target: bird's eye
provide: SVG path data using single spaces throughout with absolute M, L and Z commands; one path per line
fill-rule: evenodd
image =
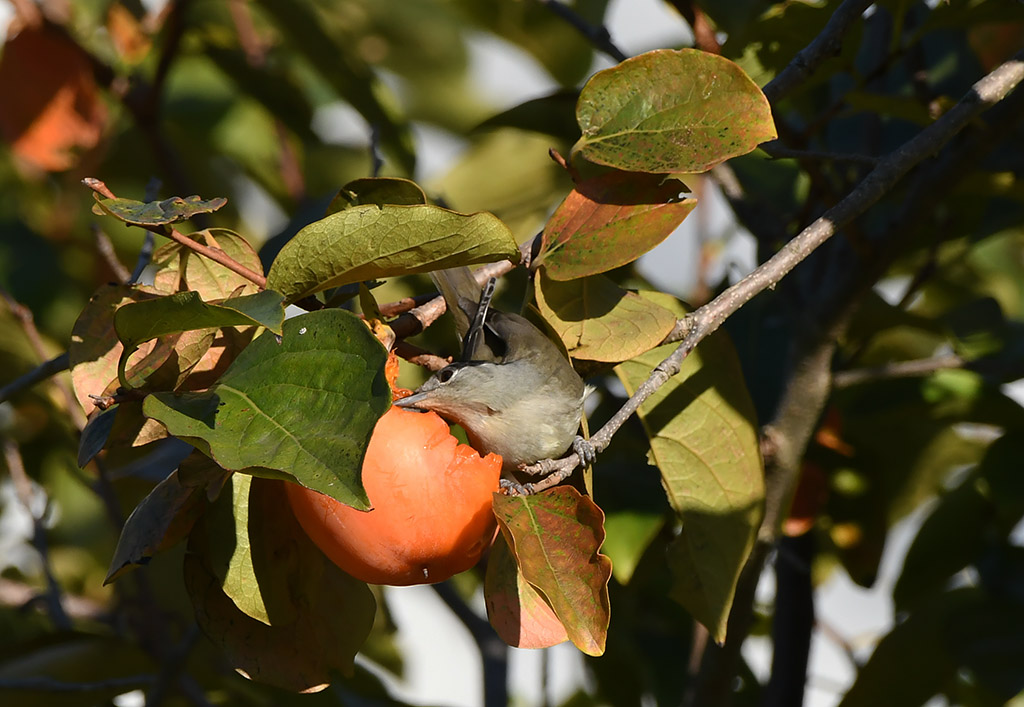
M 447 383 L 455 376 L 456 370 L 450 367 L 445 367 L 447 368 L 442 369 L 438 375 L 439 379 L 441 383 Z

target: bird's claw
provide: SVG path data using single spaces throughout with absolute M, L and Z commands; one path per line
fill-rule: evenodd
M 596 461 L 597 455 L 597 450 L 591 442 L 581 436 L 576 436 L 572 444 L 572 449 L 580 457 L 581 466 L 590 466 Z
M 532 483 L 523 484 L 511 479 L 502 478 L 500 481 L 500 487 L 507 495 L 514 496 L 526 496 L 533 495 L 535 491 Z

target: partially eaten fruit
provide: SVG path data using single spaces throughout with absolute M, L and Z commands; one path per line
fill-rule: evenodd
M 492 510 L 492 494 L 498 490 L 502 458 L 495 453 L 482 457 L 476 450 L 458 442 L 443 419 L 433 412 L 421 413 L 393 407 L 377 422 L 363 463 L 361 479 L 374 510 L 361 512 L 319 493 L 294 484 L 287 484 L 289 501 L 303 529 L 330 559 L 355 578 L 374 584 L 407 585 L 440 582 L 473 566 L 493 539 L 496 523 Z

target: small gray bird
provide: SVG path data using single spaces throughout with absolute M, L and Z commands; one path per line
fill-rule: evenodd
M 432 274 L 456 319 L 457 330 L 463 338 L 462 358 L 439 371 L 410 396 L 395 402 L 400 407 L 434 411 L 465 429 L 473 447 L 483 453 L 497 453 L 503 457 L 503 470 L 508 472 L 547 458 L 558 458 L 571 447 L 591 462 L 594 449 L 577 435 L 581 419 L 586 391 L 583 382 L 562 353 L 537 327 L 519 315 L 497 311 L 489 307 L 494 284 L 492 280 L 482 293 L 468 268 L 454 268 Z

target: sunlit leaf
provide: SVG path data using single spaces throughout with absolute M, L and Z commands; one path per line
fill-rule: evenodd
M 172 197 L 161 201 L 145 202 L 122 198 L 112 199 L 101 198 L 97 193 L 93 212 L 99 215 L 110 215 L 128 224 L 141 225 L 166 225 L 189 219 L 198 214 L 210 213 L 223 207 L 228 201 L 222 197 L 205 200 L 195 195 L 187 197 Z
M 566 282 L 558 282 L 548 278 L 544 269 L 537 281 L 536 295 L 539 310 L 546 320 L 557 333 L 572 358 L 608 362 L 618 362 L 634 357 L 660 344 L 676 323 L 676 315 L 648 299 L 622 289 L 604 275 L 598 275 Z
M 355 655 L 372 628 L 376 602 L 368 587 L 335 567 L 306 536 L 292 514 L 279 483 L 254 478 L 245 504 L 229 502 L 224 505 L 240 519 L 232 522 L 239 534 L 232 538 L 210 538 L 207 528 L 197 527 L 190 538 L 190 551 L 185 560 L 185 581 L 200 627 L 237 670 L 250 679 L 294 691 L 315 692 L 332 682 L 334 670 L 351 676 Z M 277 608 L 267 614 L 267 623 L 245 614 L 222 588 L 223 556 L 207 544 L 212 539 L 233 555 L 236 547 L 248 546 L 248 576 L 256 586 L 247 588 L 252 593 L 259 592 L 263 605 Z M 245 589 L 233 583 L 231 591 L 238 597 Z
M 463 214 L 430 205 L 397 206 L 368 204 L 353 207 L 331 215 L 304 228 L 281 250 L 270 269 L 267 287 L 283 293 L 289 302 L 322 290 L 360 281 L 506 259 L 518 261 L 519 251 L 512 234 L 502 222 L 489 213 Z
M 598 551 L 604 538 L 603 514 L 594 502 L 569 486 L 559 486 L 537 495 L 513 497 L 495 494 L 494 509 L 504 536 L 516 558 L 523 577 L 539 592 L 561 622 L 573 643 L 582 651 L 590 655 L 601 655 L 604 651 L 609 619 L 608 581 L 611 575 L 611 561 Z
M 544 598 L 523 576 L 503 536 L 498 535 L 488 557 L 484 591 L 488 617 L 497 634 L 510 646 L 521 648 L 544 648 L 567 641 L 568 634 L 551 607 Z
M 152 263 L 156 270 L 154 274 L 154 285 L 159 289 L 172 293 L 185 289 L 197 291 L 204 301 L 225 299 L 233 295 L 248 295 L 257 293 L 259 289 L 253 282 L 220 264 L 173 241 L 161 247 L 154 254 Z M 250 244 L 240 235 L 227 229 L 213 228 L 189 234 L 190 238 L 202 244 L 222 251 L 232 259 L 253 271 L 262 275 L 263 269 L 259 256 Z
M 655 175 L 614 171 L 578 183 L 554 213 L 544 228 L 542 250 L 536 262 L 545 266 L 548 275 L 555 280 L 568 280 L 607 271 L 632 262 L 667 238 L 696 206 L 696 199 L 679 197 L 686 188 L 680 181 Z
M 209 392 L 180 394 L 154 393 L 144 400 L 144 413 L 162 422 L 172 434 L 194 444 L 226 468 L 251 473 L 262 466 L 292 477 L 306 486 L 363 510 L 370 506 L 360 481 L 361 462 L 375 423 L 390 405 L 390 392 L 384 376 L 386 352 L 364 324 L 350 313 L 330 308 L 286 320 L 280 342 L 270 334 L 259 337 L 243 351 Z
M 119 376 L 123 385 L 127 385 L 123 372 L 130 356 L 141 343 L 170 334 L 234 326 L 261 326 L 280 334 L 284 315 L 281 295 L 271 290 L 266 290 L 257 294 L 231 298 L 218 303 L 204 303 L 196 291 L 187 291 L 168 296 L 122 306 L 114 313 L 114 327 L 124 347 L 119 363 Z M 195 366 L 212 344 L 212 331 L 203 349 L 189 356 Z
M 722 57 L 692 49 L 651 51 L 595 74 L 583 88 L 577 107 L 577 120 L 583 133 L 572 152 L 590 161 L 624 170 L 655 173 L 701 173 L 726 159 L 752 151 L 758 144 L 776 137 L 770 106 L 761 91 L 737 65 Z
M 640 406 L 639 415 L 650 440 L 653 462 L 659 467 L 669 502 L 682 519 L 682 530 L 670 549 L 668 558 L 675 580 L 672 595 L 721 642 L 725 639 L 726 624 L 739 574 L 751 550 L 762 513 L 764 482 L 755 415 L 733 347 L 722 332 L 706 338 L 686 359 L 680 371 Z M 631 395 L 652 370 L 676 348 L 667 344 L 616 366 L 616 373 Z M 685 312 L 675 299 L 658 293 L 644 293 L 666 308 L 673 307 L 680 317 Z

